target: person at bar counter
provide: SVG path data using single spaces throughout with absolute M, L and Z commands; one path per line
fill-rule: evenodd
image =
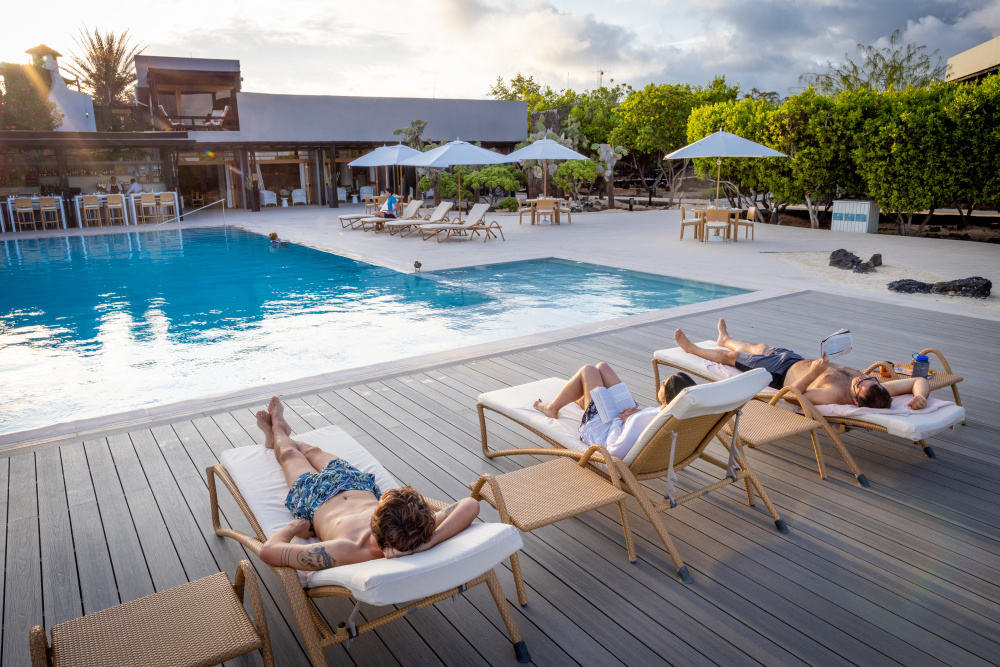
M 142 192 L 141 186 L 137 183 L 136 179 L 132 178 L 130 185 L 125 194 L 137 194 Z
M 110 183 L 107 188 L 107 194 L 123 194 L 124 192 L 122 187 L 117 181 L 116 177 L 112 176 L 110 180 Z

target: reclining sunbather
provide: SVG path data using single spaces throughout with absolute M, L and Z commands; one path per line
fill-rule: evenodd
M 479 503 L 471 498 L 465 498 L 435 514 L 420 495 L 408 486 L 381 492 L 371 474 L 361 472 L 347 461 L 336 457 L 316 447 L 292 440 L 280 400 L 273 396 L 267 409 L 257 412 L 257 423 L 265 435 L 265 446 L 273 449 L 290 488 L 285 505 L 296 519 L 270 537 L 259 552 L 260 559 L 271 565 L 291 567 L 302 570 L 317 570 L 382 558 L 392 558 L 426 550 L 466 529 L 478 515 Z M 309 538 L 315 534 L 322 542 L 309 544 L 291 544 L 292 537 Z
M 696 383 L 686 373 L 677 373 L 664 380 L 657 392 L 659 406 L 642 409 L 638 406 L 622 410 L 615 419 L 607 423 L 602 422 L 590 393 L 595 387 L 614 387 L 622 382 L 614 371 L 606 362 L 600 362 L 596 365 L 585 365 L 571 378 L 555 398 L 549 404 L 540 399 L 533 404 L 534 408 L 551 418 L 558 418 L 559 409 L 575 401 L 585 410 L 579 430 L 581 440 L 588 446 L 598 444 L 606 446 L 610 454 L 621 458 L 625 456 L 641 434 L 662 408 L 666 407 L 681 390 Z
M 878 379 L 864 375 L 861 371 L 837 364 L 830 363 L 825 355 L 820 359 L 807 359 L 790 350 L 761 344 L 738 341 L 729 336 L 724 319 L 719 318 L 717 346 L 727 349 L 711 349 L 698 347 L 678 328 L 674 335 L 675 341 L 684 351 L 713 362 L 735 367 L 742 372 L 761 367 L 771 373 L 772 379 L 770 386 L 775 389 L 792 386 L 815 405 L 836 404 L 875 408 L 890 408 L 892 397 L 912 393 L 913 397 L 907 406 L 915 411 L 926 407 L 930 386 L 925 378 L 912 378 L 880 383 Z M 786 396 L 788 400 L 794 401 L 794 397 Z

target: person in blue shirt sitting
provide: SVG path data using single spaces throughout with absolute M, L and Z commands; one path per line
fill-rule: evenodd
M 386 199 L 380 210 L 375 213 L 375 216 L 388 219 L 393 219 L 397 217 L 396 212 L 398 201 L 394 195 L 392 189 L 388 187 L 383 189 L 383 193 L 386 197 Z

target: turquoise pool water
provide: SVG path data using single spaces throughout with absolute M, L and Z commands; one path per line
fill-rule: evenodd
M 3 241 L 0 253 L 0 434 L 282 381 L 737 294 L 747 290 L 552 259 L 481 266 L 431 273 L 405 274 L 297 245 L 273 247 L 262 236 L 232 229 L 208 228 L 174 231 Z

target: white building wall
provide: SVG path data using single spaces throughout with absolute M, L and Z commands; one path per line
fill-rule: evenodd
M 55 129 L 59 131 L 73 131 L 92 132 L 96 131 L 96 120 L 94 114 L 93 101 L 90 95 L 77 91 L 69 90 L 59 72 L 51 72 L 51 82 L 49 96 L 49 100 L 56 103 L 60 111 L 64 115 L 61 126 Z

